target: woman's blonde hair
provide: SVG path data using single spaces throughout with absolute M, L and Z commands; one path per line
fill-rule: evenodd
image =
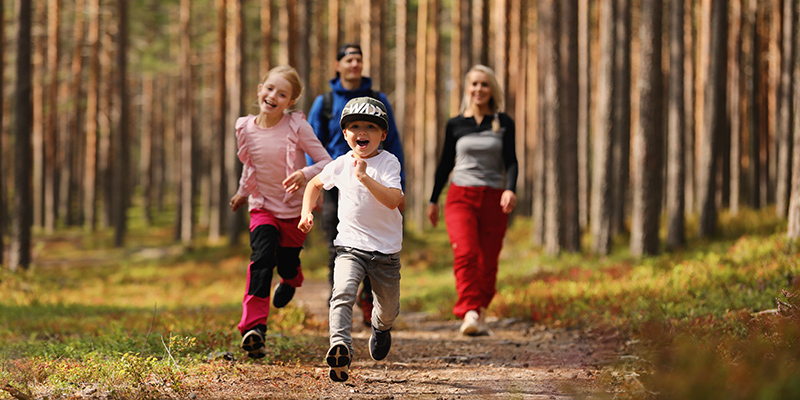
M 464 89 L 462 101 L 460 109 L 460 113 L 462 113 L 472 106 L 472 99 L 468 92 L 469 80 L 469 74 L 473 72 L 481 72 L 487 75 L 491 92 L 491 98 L 489 103 L 490 111 L 494 113 L 503 111 L 503 92 L 498 82 L 494 71 L 489 67 L 481 64 L 477 64 L 470 69 L 465 76 L 464 81 Z
M 291 98 L 292 102 L 295 102 L 300 96 L 302 94 L 303 88 L 299 75 L 295 68 L 287 65 L 281 65 L 270 69 L 261 81 L 262 85 L 272 74 L 278 74 L 290 83 L 293 92 Z

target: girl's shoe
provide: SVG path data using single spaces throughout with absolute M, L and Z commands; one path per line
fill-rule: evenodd
M 262 358 L 266 355 L 265 338 L 265 331 L 258 327 L 257 327 L 246 332 L 243 336 L 241 344 L 241 348 L 247 352 L 249 357 L 256 359 Z
M 326 356 L 326 362 L 331 368 L 329 374 L 330 380 L 337 382 L 344 382 L 348 380 L 349 376 L 349 366 L 351 362 L 351 355 L 348 346 L 342 342 L 338 342 L 329 349 Z
M 277 308 L 282 308 L 286 306 L 292 299 L 295 292 L 295 288 L 285 283 L 279 283 L 274 287 L 273 300 L 273 306 Z

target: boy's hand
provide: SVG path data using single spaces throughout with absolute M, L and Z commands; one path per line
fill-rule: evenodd
M 367 165 L 366 161 L 359 159 L 354 159 L 355 173 L 356 178 L 360 181 L 363 177 L 367 175 L 366 173 L 366 169 Z
M 302 232 L 304 233 L 308 233 L 311 229 L 313 226 L 313 218 L 314 218 L 312 213 L 308 213 L 304 215 L 303 215 L 298 225 L 298 229 Z
M 284 179 L 282 183 L 284 188 L 287 192 L 291 194 L 295 192 L 304 186 L 305 186 L 307 181 L 305 175 L 299 170 L 294 172 L 285 179 Z
M 237 194 L 236 194 L 231 198 L 230 202 L 230 206 L 232 210 L 234 212 L 238 210 L 241 206 L 247 202 L 247 197 L 241 196 Z

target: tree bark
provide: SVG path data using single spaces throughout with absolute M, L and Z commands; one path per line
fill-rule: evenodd
M 578 140 L 578 112 L 579 102 L 578 83 L 574 78 L 579 75 L 578 30 L 578 12 L 577 2 L 558 2 L 559 31 L 558 52 L 559 90 L 561 145 L 559 149 L 559 169 L 561 188 L 561 197 L 559 201 L 562 208 L 561 219 L 562 229 L 561 244 L 563 249 L 570 252 L 579 252 L 581 232 L 579 218 Z
M 663 80 L 662 65 L 662 0 L 643 0 L 640 33 L 640 69 L 639 90 L 640 102 L 638 130 L 634 139 L 633 156 L 634 162 L 631 237 L 631 254 L 635 256 L 658 254 L 659 250 L 659 232 L 661 211 L 664 137 L 662 118 L 662 84 Z
M 577 137 L 578 177 L 578 205 L 579 225 L 582 230 L 589 226 L 589 195 L 590 191 L 589 180 L 589 153 L 589 144 L 591 97 L 591 76 L 593 71 L 591 67 L 590 32 L 590 0 L 578 0 L 578 106 L 577 115 L 578 127 Z
M 744 33 L 746 48 L 744 52 L 744 64 L 750 68 L 745 68 L 746 94 L 746 114 L 748 118 L 746 128 L 747 135 L 749 163 L 747 173 L 747 203 L 751 208 L 756 209 L 760 207 L 760 143 L 759 139 L 760 125 L 760 115 L 758 104 L 760 97 L 759 73 L 761 69 L 758 55 L 761 53 L 759 42 L 757 9 L 758 0 L 749 0 L 747 16 Z
M 58 179 L 56 166 L 57 154 L 59 148 L 58 137 L 58 77 L 60 53 L 60 22 L 61 0 L 49 0 L 47 14 L 48 20 L 47 68 L 49 76 L 46 95 L 47 113 L 45 121 L 44 161 L 44 225 L 46 232 L 51 233 L 55 230 L 58 199 L 57 195 Z
M 552 0 L 539 1 L 539 23 L 543 27 L 541 31 L 544 35 L 539 47 L 539 56 L 543 58 L 542 62 L 544 78 L 544 107 L 541 108 L 544 127 L 543 131 L 545 140 L 544 151 L 545 200 L 544 209 L 544 244 L 546 253 L 550 255 L 557 255 L 561 250 L 563 234 L 562 218 L 564 209 L 563 198 L 563 177 L 560 172 L 563 140 L 563 135 L 561 121 L 560 75 L 559 54 L 560 30 L 558 5 Z
M 722 133 L 725 98 L 725 64 L 727 49 L 726 45 L 727 21 L 727 0 L 718 0 L 712 2 L 710 31 L 711 35 L 709 44 L 711 51 L 708 68 L 708 79 L 705 92 L 705 106 L 704 127 L 700 149 L 698 176 L 698 200 L 701 207 L 698 236 L 702 238 L 715 234 L 717 216 L 716 195 L 716 181 L 715 176 L 719 137 Z
M 89 74 L 87 94 L 86 121 L 86 146 L 84 154 L 85 161 L 84 196 L 83 210 L 85 227 L 94 232 L 97 221 L 96 213 L 97 147 L 98 134 L 99 82 L 99 75 L 100 71 L 99 60 L 99 0 L 89 0 L 88 7 L 89 26 L 88 31 L 88 44 L 90 49 L 89 62 Z
M 245 70 L 245 59 L 243 49 L 244 38 L 242 0 L 228 0 L 228 31 L 226 49 L 228 53 L 226 59 L 227 83 L 229 103 L 228 120 L 229 133 L 225 137 L 225 170 L 227 182 L 227 197 L 232 196 L 237 190 L 242 167 L 236 155 L 237 151 L 236 135 L 231 132 L 237 118 L 242 115 L 244 109 L 242 96 Z M 240 234 L 244 227 L 244 207 L 237 212 L 228 214 L 228 239 L 231 246 L 238 244 Z
M 217 14 L 217 36 L 218 48 L 215 63 L 216 67 L 214 79 L 214 100 L 213 123 L 214 129 L 211 140 L 212 151 L 211 155 L 210 188 L 211 194 L 218 194 L 211 199 L 209 226 L 209 240 L 215 242 L 219 240 L 222 234 L 223 226 L 223 217 L 227 209 L 227 201 L 228 197 L 226 181 L 228 177 L 224 172 L 225 160 L 225 151 L 219 151 L 225 148 L 225 137 L 232 133 L 226 118 L 226 67 L 225 63 L 226 55 L 226 30 L 227 24 L 226 11 L 226 0 L 216 0 Z
M 614 5 L 612 0 L 600 0 L 600 33 L 599 37 L 600 45 L 597 91 L 596 128 L 592 146 L 593 150 L 591 224 L 593 239 L 592 249 L 594 253 L 601 255 L 609 254 L 611 249 L 611 219 L 614 206 L 613 202 L 611 182 L 613 163 L 612 149 L 614 141 L 613 136 L 615 120 L 614 115 L 614 100 L 617 95 L 614 83 L 614 65 L 615 55 L 614 40 L 615 36 Z
M 31 39 L 31 2 L 20 0 L 17 4 L 17 43 L 15 91 L 14 99 L 15 105 L 14 131 L 15 135 L 14 182 L 14 208 L 10 249 L 10 260 L 9 265 L 12 272 L 19 269 L 28 270 L 31 260 L 31 236 L 32 214 L 31 202 L 32 198 L 31 162 L 32 152 L 31 134 L 32 112 Z
M 793 81 L 794 111 L 793 126 L 793 145 L 795 150 L 792 156 L 792 175 L 791 196 L 788 213 L 788 230 L 787 234 L 789 238 L 796 241 L 800 239 L 800 150 L 800 113 L 800 31 L 799 24 L 794 24 L 795 33 L 793 39 L 794 50 Z
M 696 89 L 695 91 L 696 62 L 695 49 L 698 41 L 695 28 L 694 9 L 694 0 L 685 0 L 686 14 L 684 29 L 684 49 L 685 59 L 684 64 L 685 78 L 684 82 L 685 122 L 684 146 L 685 150 L 685 183 L 684 187 L 685 195 L 685 209 L 692 213 L 696 209 L 695 202 L 696 185 L 695 180 L 695 134 L 696 130 L 695 113 Z
M 795 19 L 796 1 L 784 0 L 783 15 L 780 84 L 778 88 L 778 114 L 775 138 L 777 147 L 776 216 L 782 219 L 787 216 L 790 191 L 793 172 L 791 168 L 793 153 L 792 121 L 793 61 L 793 38 L 795 30 L 793 26 Z
M 192 84 L 194 76 L 192 69 L 191 56 L 191 0 L 181 0 L 180 15 L 180 56 L 181 92 L 179 104 L 181 104 L 179 117 L 180 131 L 179 136 L 180 140 L 181 180 L 180 208 L 181 212 L 181 228 L 180 235 L 183 245 L 190 245 L 193 238 L 194 224 L 194 172 L 193 164 L 194 160 L 193 153 L 194 144 L 193 119 L 193 101 Z
M 408 24 L 407 18 L 408 6 L 407 0 L 397 0 L 396 17 L 396 38 L 395 57 L 397 68 L 395 68 L 395 78 L 396 82 L 395 91 L 395 101 L 393 105 L 396 115 L 395 121 L 397 125 L 398 132 L 401 138 L 406 137 L 405 122 L 407 118 L 407 102 L 408 104 L 407 87 L 408 72 L 407 63 L 407 50 L 408 44 L 407 40 Z
M 130 174 L 130 126 L 130 116 L 127 75 L 128 27 L 128 0 L 117 0 L 117 15 L 118 21 L 116 63 L 117 110 L 116 133 L 111 136 L 117 139 L 113 141 L 116 162 L 112 164 L 114 191 L 112 197 L 115 233 L 114 240 L 115 247 L 123 247 L 127 228 L 127 212 L 130 202 L 130 189 L 132 181 Z
M 742 0 L 732 0 L 731 5 L 731 13 L 732 17 L 729 45 L 728 74 L 730 78 L 729 83 L 728 107 L 729 111 L 731 139 L 730 154 L 730 198 L 729 207 L 731 214 L 736 215 L 740 209 L 741 191 L 741 182 L 743 117 L 742 113 L 743 75 L 741 69 L 742 59 Z
M 612 155 L 612 198 L 614 202 L 611 219 L 611 231 L 614 235 L 626 230 L 625 220 L 629 210 L 630 184 L 631 100 L 631 43 L 632 29 L 630 0 L 617 0 L 615 15 L 616 23 L 615 32 L 614 75 L 613 82 L 617 94 L 614 98 L 614 121 Z
M 272 6 L 273 1 L 269 0 L 261 0 L 260 17 L 260 25 L 261 33 L 260 37 L 261 43 L 261 55 L 259 76 L 263 76 L 270 70 L 273 65 L 272 56 L 273 37 L 272 30 Z M 224 4 L 225 0 L 217 0 L 218 8 L 220 1 Z M 225 27 L 221 27 L 219 29 L 224 31 Z M 221 20 L 220 23 L 224 24 L 224 20 Z
M 0 162 L 0 269 L 5 263 L 5 250 L 4 246 L 6 233 L 7 214 L 6 199 L 6 187 L 5 183 L 6 179 L 4 165 Z M 0 2 L 0 77 L 5 76 L 5 6 L 3 2 Z M 4 154 L 4 148 L 5 134 L 3 129 L 4 115 L 4 98 L 0 95 L 0 155 Z M 0 78 L 0 93 L 5 93 L 5 80 Z
M 668 100 L 668 118 L 667 125 L 668 129 L 667 150 L 668 157 L 667 168 L 667 192 L 666 201 L 668 230 L 666 242 L 668 248 L 673 249 L 683 248 L 686 244 L 685 221 L 685 158 L 684 135 L 686 127 L 685 119 L 684 66 L 685 57 L 684 42 L 684 31 L 685 13 L 683 1 L 671 1 L 669 5 L 670 37 L 669 42 L 670 50 Z
M 423 148 L 425 141 L 426 103 L 425 105 L 426 88 L 429 83 L 427 79 L 427 53 L 426 48 L 428 41 L 428 25 L 430 0 L 420 0 L 418 4 L 416 44 L 416 61 L 414 103 L 414 118 L 413 139 L 410 148 L 417 150 L 410 153 L 411 167 L 413 179 L 411 189 L 415 193 L 426 193 L 425 188 L 425 164 Z M 411 219 L 418 227 L 424 223 L 424 195 L 418 195 L 411 206 Z

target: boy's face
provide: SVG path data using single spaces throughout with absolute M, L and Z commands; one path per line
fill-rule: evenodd
M 362 159 L 373 157 L 378 154 L 381 141 L 385 140 L 386 136 L 386 131 L 382 129 L 376 124 L 372 122 L 356 120 L 347 123 L 343 132 L 346 140 L 348 144 L 353 151 L 355 158 Z

